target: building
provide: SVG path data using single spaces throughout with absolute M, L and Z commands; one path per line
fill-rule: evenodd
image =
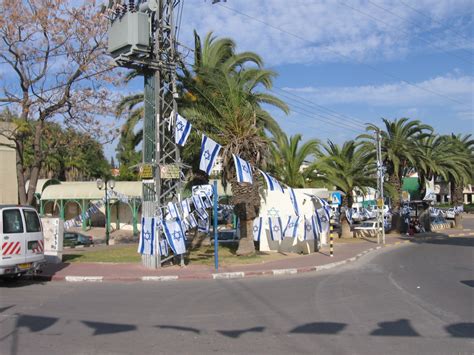
M 16 169 L 16 152 L 13 145 L 13 142 L 7 138 L 11 133 L 13 125 L 8 122 L 0 122 L 0 167 L 1 165 L 0 174 L 0 204 L 18 204 L 18 185 Z

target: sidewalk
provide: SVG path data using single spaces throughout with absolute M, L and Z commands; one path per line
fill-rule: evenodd
M 399 246 L 405 243 L 409 243 L 415 239 L 397 235 L 393 236 L 388 235 L 386 239 L 386 245 L 377 245 L 376 241 L 363 240 L 353 243 L 344 243 L 341 239 L 334 245 L 334 257 L 329 257 L 329 248 L 325 247 L 319 252 L 307 255 L 290 256 L 286 258 L 256 264 L 236 265 L 219 267 L 217 271 L 212 266 L 191 264 L 184 267 L 176 266 L 166 266 L 160 269 L 148 269 L 137 263 L 72 263 L 50 264 L 45 266 L 42 274 L 34 276 L 34 279 L 45 281 L 67 281 L 71 282 L 88 281 L 160 281 L 202 279 L 224 279 L 248 277 L 286 275 L 323 270 L 338 266 L 358 259 L 369 252 L 385 247 Z

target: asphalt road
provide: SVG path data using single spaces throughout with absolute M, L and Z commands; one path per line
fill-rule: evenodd
M 474 353 L 474 238 L 450 238 L 427 243 L 385 248 L 337 270 L 298 276 L 213 281 L 209 280 L 160 283 L 123 283 L 81 284 L 54 282 L 44 284 L 23 282 L 14 287 L 2 284 L 0 290 L 0 354 L 95 354 L 220 353 L 294 354 L 299 353 L 324 354 L 468 354 Z

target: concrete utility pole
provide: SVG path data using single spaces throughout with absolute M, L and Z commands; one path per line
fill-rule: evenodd
M 382 138 L 379 130 L 377 130 L 375 134 L 376 134 L 376 144 L 377 166 L 377 186 L 378 194 L 377 205 L 378 209 L 377 220 L 377 240 L 380 244 L 380 232 L 382 235 L 382 241 L 384 245 L 385 243 L 384 215 L 384 193 L 383 189 L 384 177 L 384 170 L 382 158 L 381 147 L 381 142 Z
M 181 166 L 179 150 L 175 142 L 174 122 L 177 111 L 176 69 L 177 59 L 174 18 L 174 9 L 181 0 L 159 0 L 137 1 L 129 0 L 128 4 L 124 1 L 116 0 L 109 11 L 112 13 L 111 24 L 109 32 L 109 51 L 118 65 L 140 71 L 144 76 L 144 114 L 142 176 L 142 216 L 146 217 L 161 216 L 163 208 L 168 201 L 180 199 L 178 195 L 181 187 Z M 154 255 L 142 255 L 142 265 L 151 268 L 160 268 L 162 261 L 159 252 Z M 155 235 L 159 246 L 162 235 Z

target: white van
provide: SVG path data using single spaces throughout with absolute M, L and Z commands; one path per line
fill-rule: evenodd
M 31 273 L 39 271 L 41 266 L 45 261 L 44 252 L 44 240 L 41 222 L 36 210 L 31 207 L 10 205 L 0 205 L 0 253 L 1 257 L 0 262 L 0 278 L 11 279 L 16 279 L 27 273 Z

